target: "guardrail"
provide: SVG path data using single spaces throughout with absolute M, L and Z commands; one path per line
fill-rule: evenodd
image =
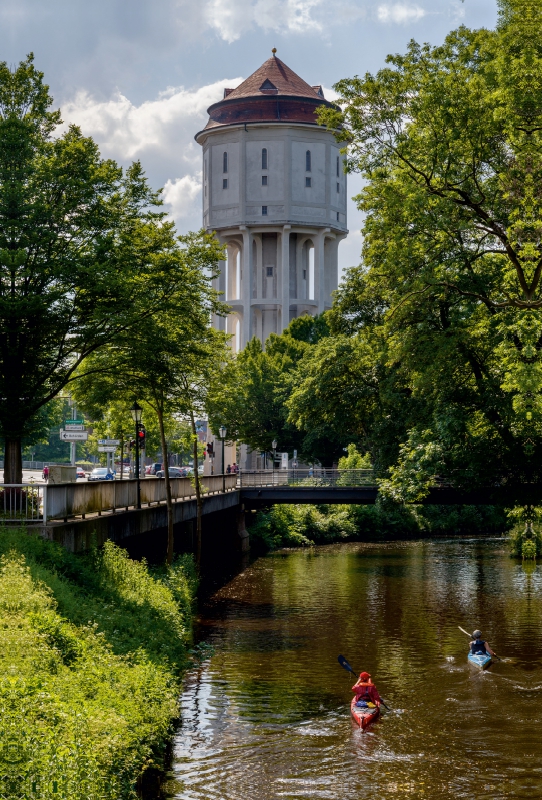
M 257 487 L 284 486 L 304 486 L 308 487 L 335 486 L 347 487 L 366 486 L 377 486 L 373 469 L 348 469 L 344 470 L 334 469 L 314 468 L 312 469 L 265 470 L 243 471 L 239 472 L 240 488 Z
M 35 523 L 81 516 L 83 519 L 88 514 L 126 510 L 137 505 L 137 480 L 131 480 L 70 483 L 50 485 L 33 483 L 19 484 L 0 484 L 0 523 Z M 141 506 L 166 503 L 165 481 L 161 479 L 140 479 Z M 231 490 L 237 488 L 237 475 L 214 475 L 200 478 L 200 484 L 205 495 Z M 172 498 L 175 502 L 192 498 L 196 496 L 195 488 L 190 478 L 170 478 Z
M 46 508 L 46 486 L 42 484 L 30 483 L 22 484 L 0 484 L 0 522 L 35 523 L 43 520 L 44 508 Z

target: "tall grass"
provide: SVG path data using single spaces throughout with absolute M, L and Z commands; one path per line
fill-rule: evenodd
M 194 571 L 187 559 L 170 569 L 152 573 L 145 563 L 135 562 L 112 543 L 84 557 L 71 555 L 55 544 L 17 530 L 0 530 L 0 786 L 4 797 L 85 800 L 132 798 L 138 777 L 148 768 L 161 768 L 177 710 L 180 674 L 186 663 L 190 636 Z

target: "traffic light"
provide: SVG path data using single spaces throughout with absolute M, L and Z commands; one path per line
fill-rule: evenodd
M 138 431 L 139 446 L 139 450 L 142 451 L 146 450 L 145 446 L 145 442 L 146 432 L 145 427 L 141 426 Z
M 207 453 L 210 458 L 212 458 L 214 455 L 214 446 L 213 442 L 208 442 L 207 445 Z

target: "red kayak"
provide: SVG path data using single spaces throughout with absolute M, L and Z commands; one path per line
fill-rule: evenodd
M 356 698 L 354 697 L 351 702 L 351 713 L 353 718 L 360 727 L 361 729 L 365 729 L 371 723 L 378 718 L 380 712 L 379 707 L 356 707 Z

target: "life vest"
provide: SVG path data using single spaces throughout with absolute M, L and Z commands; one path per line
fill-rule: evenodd
M 359 684 L 356 688 L 356 694 L 358 699 L 371 700 L 373 699 L 369 691 L 369 687 L 373 687 L 375 685 L 371 683 L 363 682 L 365 683 Z
M 486 654 L 486 646 L 485 648 L 486 643 L 484 640 L 478 639 L 470 644 L 471 650 L 472 655 L 481 654 Z

